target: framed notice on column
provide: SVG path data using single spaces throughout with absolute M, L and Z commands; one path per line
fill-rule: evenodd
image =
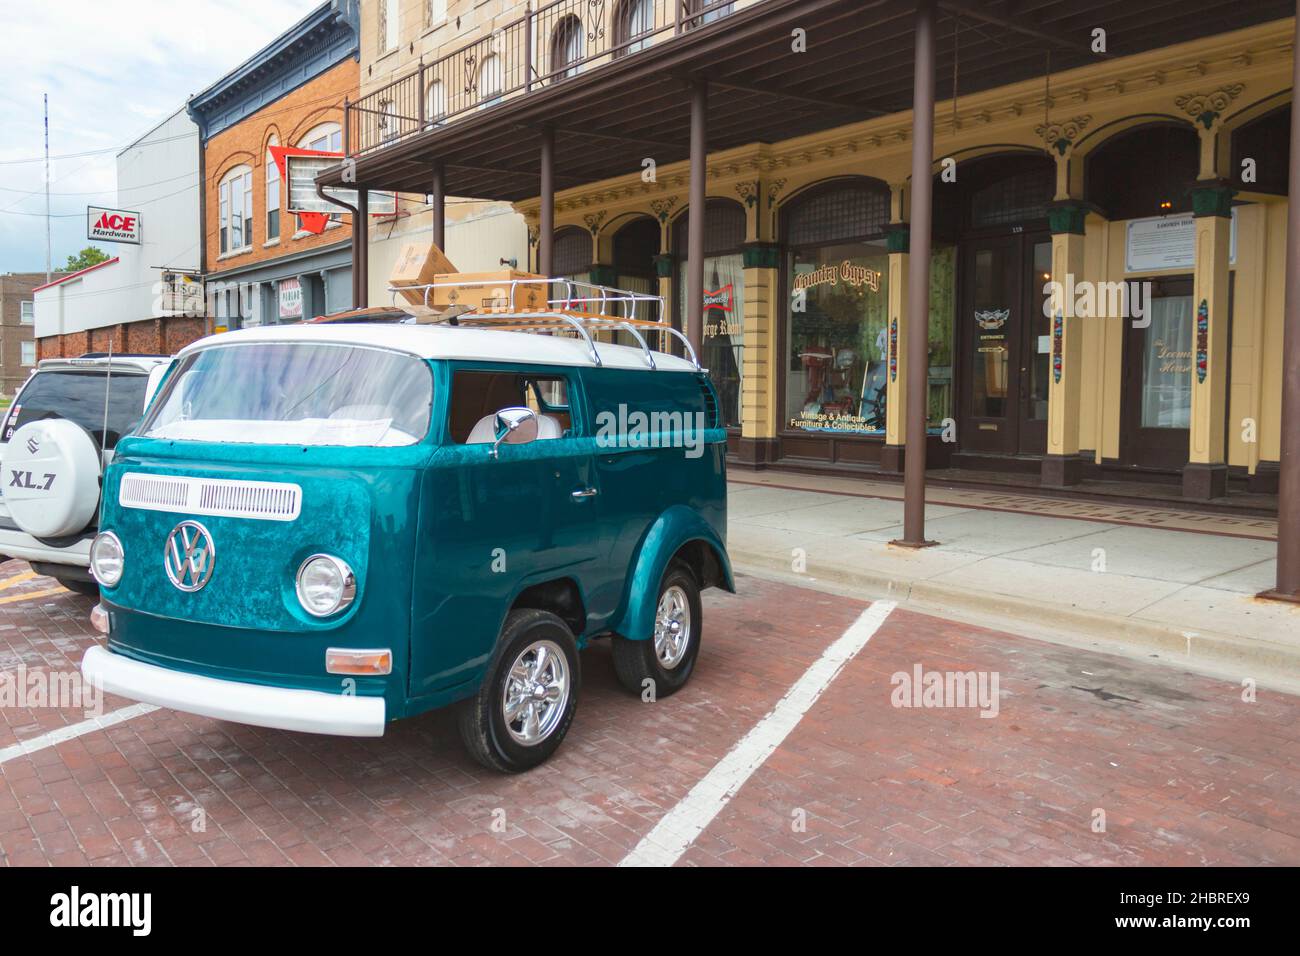
M 1126 227 L 1125 268 L 1126 273 L 1144 273 L 1170 269 L 1191 270 L 1195 264 L 1195 217 L 1191 214 L 1175 215 L 1129 220 Z M 1232 211 L 1229 250 L 1230 263 L 1236 264 L 1238 210 L 1234 207 Z

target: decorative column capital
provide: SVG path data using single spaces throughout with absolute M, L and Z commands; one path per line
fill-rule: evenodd
M 1208 131 L 1215 126 L 1221 115 L 1244 89 L 1244 84 L 1237 83 L 1225 85 L 1209 93 L 1189 93 L 1175 98 L 1176 105 L 1195 121 L 1199 123 Z
M 769 242 L 750 242 L 742 245 L 742 263 L 744 268 L 777 268 L 780 262 L 781 248 L 778 244 Z
M 670 215 L 678 200 L 676 195 L 651 200 L 650 205 L 654 214 L 661 224 L 666 223 Z
M 1236 192 L 1223 180 L 1202 181 L 1193 186 L 1191 193 L 1193 212 L 1197 218 L 1214 216 L 1231 217 L 1232 199 Z
M 1051 121 L 1035 127 L 1035 131 L 1043 140 L 1046 146 L 1061 156 L 1065 156 L 1081 133 L 1090 123 L 1093 117 L 1089 114 L 1082 114 L 1065 120 Z
M 1083 235 L 1085 231 L 1085 222 L 1088 209 L 1083 203 L 1072 201 L 1061 201 L 1052 205 L 1049 209 L 1048 216 L 1050 229 L 1053 235 Z

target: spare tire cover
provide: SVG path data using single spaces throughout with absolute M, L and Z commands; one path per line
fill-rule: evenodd
M 76 533 L 85 528 L 96 514 L 100 493 L 101 464 L 98 446 L 88 432 L 78 424 L 64 419 L 46 419 L 28 423 L 17 430 L 5 448 L 3 462 L 3 496 L 13 521 L 25 532 L 39 538 L 55 538 Z

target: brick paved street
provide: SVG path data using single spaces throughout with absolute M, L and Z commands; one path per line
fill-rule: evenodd
M 1300 864 L 1300 700 L 1264 691 L 1253 704 L 1241 701 L 1241 686 L 1131 659 L 1104 656 L 896 610 L 681 857 L 682 864 Z M 627 695 L 616 685 L 606 645 L 584 652 L 584 693 L 573 730 L 554 760 L 527 775 L 505 778 L 480 769 L 462 750 L 450 711 L 398 724 L 382 739 L 337 739 L 258 729 L 158 709 L 24 754 L 13 746 L 85 719 L 81 709 L 0 706 L 0 861 L 11 866 L 54 864 L 617 864 L 760 721 L 863 610 L 862 602 L 742 576 L 739 596 L 707 595 L 705 641 L 696 676 L 681 694 L 651 704 Z M 0 565 L 0 671 L 73 670 L 94 639 L 86 618 L 94 600 L 69 594 L 17 561 Z M 929 670 L 996 672 L 1000 691 L 997 717 L 983 718 L 977 708 L 892 707 L 891 674 Z M 1093 832 L 1098 809 L 1105 813 L 1105 832 Z M 131 703 L 109 698 L 105 714 Z

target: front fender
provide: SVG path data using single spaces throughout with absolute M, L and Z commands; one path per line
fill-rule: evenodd
M 647 639 L 653 634 L 655 612 L 660 582 L 669 563 L 682 547 L 694 541 L 700 541 L 713 552 L 720 574 L 720 586 L 734 594 L 735 588 L 732 570 L 725 546 L 716 531 L 695 510 L 679 505 L 668 509 L 653 523 L 642 541 L 636 560 L 634 570 L 628 582 L 623 615 L 612 630 L 625 637 L 638 640 Z

